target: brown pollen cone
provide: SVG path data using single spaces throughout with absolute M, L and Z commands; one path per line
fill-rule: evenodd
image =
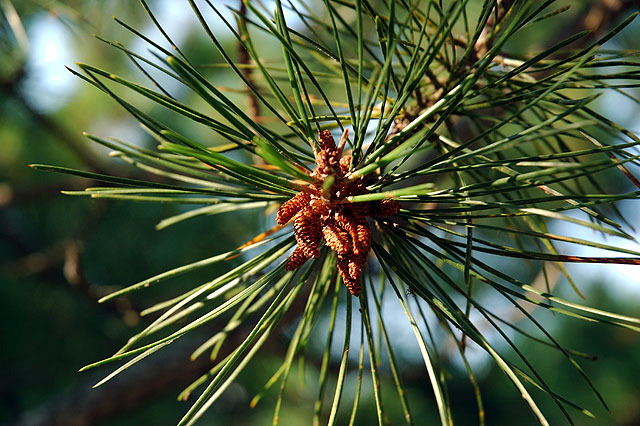
M 293 197 L 282 204 L 279 209 L 276 216 L 276 222 L 280 225 L 284 225 L 290 221 L 294 216 L 304 208 L 308 206 L 311 200 L 311 196 L 305 192 L 300 192 Z
M 347 197 L 364 194 L 368 192 L 362 179 L 351 180 L 347 179 L 352 156 L 342 156 L 342 146 L 347 137 L 345 132 L 340 147 L 336 146 L 334 138 L 328 130 L 321 130 L 319 134 L 318 144 L 321 150 L 315 152 L 316 170 L 310 175 L 317 180 L 304 190 L 282 204 L 277 213 L 276 220 L 278 224 L 283 225 L 294 219 L 294 234 L 297 244 L 284 267 L 288 270 L 297 269 L 309 259 L 320 256 L 320 243 L 324 240 L 327 246 L 337 254 L 337 268 L 349 293 L 357 297 L 361 291 L 360 277 L 366 264 L 371 245 L 371 229 L 367 220 L 368 216 L 379 217 L 393 215 L 399 211 L 400 204 L 390 199 L 366 202 L 346 202 Z
M 285 266 L 285 270 L 293 270 L 298 268 L 304 264 L 309 258 L 304 254 L 302 249 L 298 245 L 292 253 L 289 258 Z
M 348 254 L 351 250 L 351 236 L 346 232 L 335 222 L 331 222 L 326 224 L 322 229 L 324 239 L 327 245 L 335 252 L 342 255 Z
M 308 258 L 317 258 L 320 254 L 319 249 L 319 245 L 321 238 L 321 228 L 311 208 L 307 207 L 301 211 L 296 217 L 294 221 L 294 234 L 299 247 Z

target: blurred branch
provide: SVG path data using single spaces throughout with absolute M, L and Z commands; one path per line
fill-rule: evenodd
M 594 36 L 599 36 L 602 32 L 606 31 L 619 16 L 624 15 L 632 9 L 640 7 L 640 1 L 636 0 L 599 0 L 594 2 L 586 14 L 581 20 L 581 25 L 583 29 L 590 30 L 594 33 Z
M 22 415 L 10 426 L 95 426 L 104 421 L 121 416 L 167 392 L 172 392 L 185 387 L 210 370 L 215 363 L 206 356 L 201 356 L 188 363 L 192 353 L 202 342 L 203 333 L 195 333 L 177 340 L 164 350 L 156 352 L 144 361 L 136 364 L 99 387 L 92 390 L 93 385 L 104 377 L 106 373 L 94 374 L 71 390 L 57 396 L 52 400 Z M 264 357 L 273 354 L 279 357 L 283 356 L 287 349 L 278 338 L 288 325 L 297 320 L 305 309 L 305 298 L 300 296 L 285 314 L 277 329 L 261 350 Z M 254 326 L 253 321 L 246 321 L 241 327 L 231 334 L 218 354 L 216 360 L 224 359 L 243 342 Z M 224 328 L 227 321 L 222 319 L 212 323 L 208 330 L 213 333 Z M 312 360 L 319 368 L 322 359 L 311 356 Z M 310 290 L 307 285 L 305 293 Z M 337 364 L 334 370 L 339 371 Z M 250 405 L 247 399 L 246 406 Z
M 23 60 L 29 50 L 30 44 L 21 18 L 10 0 L 2 0 L 0 3 L 0 8 L 5 16 L 7 22 L 19 47 L 20 54 Z
M 480 58 L 488 51 L 492 44 L 496 34 L 494 30 L 496 27 L 503 19 L 512 6 L 514 1 L 512 0 L 497 0 L 496 5 L 493 9 L 492 13 L 483 29 L 482 33 L 474 45 L 474 49 L 476 54 L 476 58 Z
M 241 40 L 238 44 L 238 60 L 242 70 L 242 73 L 246 80 L 253 86 L 255 86 L 252 76 L 251 59 L 249 53 L 244 44 L 244 39 L 247 37 L 243 35 Z M 247 88 L 248 108 L 248 113 L 254 120 L 258 121 L 260 114 L 260 107 L 256 97 L 253 93 L 250 88 Z M 239 12 L 240 26 L 242 28 L 246 28 L 246 18 L 247 10 L 245 2 L 241 0 Z
M 175 342 L 170 349 L 155 354 L 143 363 L 139 363 L 96 389 L 91 388 L 101 377 L 95 373 L 91 378 L 83 380 L 81 384 L 37 408 L 25 413 L 10 425 L 15 426 L 94 426 L 108 419 L 120 416 L 144 403 L 153 399 L 172 389 L 184 386 L 211 368 L 211 362 L 205 356 L 192 362 L 185 362 L 189 357 L 195 343 L 192 338 Z
M 96 172 L 105 170 L 105 163 L 101 160 L 88 149 L 88 144 L 83 140 L 70 133 L 56 121 L 50 117 L 36 110 L 24 97 L 17 88 L 18 82 L 22 77 L 24 73 L 19 73 L 16 77 L 8 81 L 0 81 L 0 92 L 14 100 L 33 120 L 35 124 L 49 133 L 82 162 L 89 169 Z
M 22 240 L 20 234 L 15 234 L 12 229 L 0 229 L 0 236 L 11 244 L 22 256 L 16 260 L 0 262 L 0 270 L 10 278 L 17 279 L 33 276 L 50 277 L 45 281 L 55 284 L 63 285 L 67 284 L 76 291 L 87 301 L 92 305 L 117 314 L 130 324 L 136 323 L 139 319 L 139 310 L 129 298 L 122 297 L 115 300 L 111 303 L 98 304 L 97 300 L 114 290 L 112 287 L 95 285 L 87 280 L 82 267 L 81 258 L 85 239 L 92 233 L 95 226 L 101 219 L 104 212 L 105 203 L 95 203 L 93 211 L 74 233 L 77 236 L 69 236 L 39 251 L 33 251 L 26 242 Z
M 87 187 L 87 185 L 93 186 L 98 184 L 97 182 L 81 178 L 67 178 L 54 182 L 42 183 L 35 185 L 27 186 L 11 185 L 7 183 L 0 183 L 0 209 L 10 205 L 23 204 L 40 201 L 51 196 L 58 196 L 62 190 L 81 190 Z
M 583 11 L 577 14 L 573 21 L 566 25 L 562 26 L 560 31 L 555 38 L 557 40 L 562 40 L 567 38 L 572 35 L 584 30 L 590 31 L 590 34 L 575 41 L 572 46 L 576 47 L 585 46 L 594 40 L 600 37 L 615 24 L 615 21 L 634 9 L 640 8 L 640 0 L 595 0 L 590 4 L 576 5 L 584 7 Z

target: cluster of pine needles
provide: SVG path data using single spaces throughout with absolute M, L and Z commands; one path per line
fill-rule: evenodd
M 155 40 L 116 17 L 116 22 L 148 44 L 152 54 L 133 51 L 117 42 L 103 40 L 126 55 L 148 83 L 142 84 L 83 63 L 73 73 L 106 94 L 136 118 L 157 147 L 144 147 L 91 135 L 87 138 L 113 150 L 113 155 L 154 178 L 150 179 L 112 176 L 54 166 L 33 165 L 40 169 L 80 175 L 106 184 L 69 194 L 108 199 L 197 205 L 160 223 L 160 229 L 195 217 L 263 210 L 268 226 L 242 246 L 159 274 L 104 297 L 108 301 L 217 264 L 228 271 L 141 312 L 154 319 L 113 356 L 85 368 L 124 361 L 105 381 L 199 327 L 217 330 L 192 356 L 209 356 L 213 361 L 211 370 L 181 394 L 182 399 L 198 392 L 180 425 L 193 425 L 273 339 L 286 335 L 288 346 L 281 365 L 252 404 L 271 391 L 277 396 L 273 423 L 277 424 L 295 364 L 317 365 L 317 400 L 310 416 L 316 424 L 359 424 L 361 399 L 374 398 L 379 425 L 387 423 L 391 403 L 401 409 L 400 421 L 417 425 L 403 379 L 405 372 L 397 353 L 411 349 L 424 368 L 411 367 L 432 389 L 436 417 L 442 426 L 454 424 L 456 405 L 447 390 L 445 342 L 454 342 L 477 401 L 478 423 L 486 424 L 481 389 L 467 353 L 480 350 L 504 373 L 540 425 L 550 424 L 537 399 L 540 394 L 554 402 L 571 424 L 575 414 L 593 416 L 589 410 L 555 392 L 535 367 L 540 361 L 519 350 L 518 339 L 528 337 L 557 351 L 602 401 L 600 395 L 580 366 L 580 353 L 565 347 L 535 318 L 540 311 L 553 310 L 558 321 L 567 316 L 639 331 L 640 320 L 590 307 L 564 265 L 568 263 L 640 264 L 640 252 L 574 235 L 557 234 L 550 227 L 564 223 L 616 239 L 633 240 L 615 203 L 639 197 L 640 183 L 633 174 L 639 158 L 637 135 L 599 113 L 594 102 L 602 92 L 624 93 L 637 86 L 640 68 L 632 53 L 606 50 L 601 47 L 634 20 L 633 15 L 595 42 L 583 31 L 536 51 L 521 54 L 509 44 L 530 30 L 554 27 L 565 10 L 550 0 L 476 1 L 398 0 L 244 1 L 236 11 L 209 1 L 186 0 L 213 52 L 222 58 L 223 66 L 192 62 L 186 47 L 174 42 L 145 0 L 140 3 L 165 40 Z M 187 131 L 135 104 L 141 97 L 199 130 Z M 610 253 L 600 257 L 575 256 L 571 251 L 585 245 Z M 574 288 L 575 301 L 557 296 L 560 287 Z M 236 79 L 224 88 L 216 83 L 221 72 Z M 396 331 L 401 329 L 416 337 L 414 342 L 399 341 Z M 497 299 L 511 307 L 508 315 L 493 308 Z M 216 239 L 214 218 L 205 235 Z

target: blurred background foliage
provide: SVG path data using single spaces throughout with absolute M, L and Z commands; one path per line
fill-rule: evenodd
M 135 296 L 99 306 L 96 300 L 110 291 L 248 240 L 265 223 L 261 214 L 205 216 L 157 232 L 153 226 L 182 207 L 174 205 L 125 203 L 60 196 L 60 190 L 89 187 L 92 183 L 78 178 L 32 171 L 27 164 L 44 163 L 129 176 L 136 173 L 81 136 L 82 131 L 106 137 L 113 136 L 136 144 L 153 144 L 125 111 L 98 91 L 73 77 L 65 68 L 76 60 L 127 75 L 138 72 L 122 53 L 92 37 L 94 33 L 134 48 L 138 42 L 112 21 L 112 14 L 153 37 L 146 15 L 138 3 L 128 0 L 0 1 L 0 425 L 109 425 L 176 424 L 189 405 L 176 400 L 177 394 L 210 366 L 204 361 L 185 361 L 207 331 L 169 348 L 97 390 L 89 390 L 102 373 L 76 373 L 79 367 L 107 356 L 144 325 L 137 313 L 142 306 Z M 550 378 L 552 388 L 595 411 L 601 425 L 640 426 L 640 336 L 626 330 L 564 319 L 561 323 L 547 311 L 540 318 L 567 346 L 594 356 L 583 366 L 611 407 L 611 414 L 597 404 L 592 392 L 566 368 L 560 355 L 522 338 L 522 350 L 547 361 L 541 374 Z M 249 403 L 277 367 L 287 345 L 274 343 L 205 417 L 201 424 L 240 425 L 269 424 L 272 414 L 268 398 L 249 410 Z M 515 51 L 538 48 L 585 28 L 601 34 L 639 7 L 638 1 L 589 1 L 577 2 L 569 12 L 548 21 L 548 31 L 514 41 L 508 48 Z M 631 315 L 638 315 L 640 280 L 637 272 L 603 265 L 596 274 L 591 266 L 580 265 L 573 268 L 588 299 L 595 300 L 600 308 Z M 197 29 L 187 7 L 174 0 L 158 0 L 149 2 L 193 62 L 214 67 L 222 61 Z M 534 418 L 515 422 L 524 408 L 517 393 L 491 362 L 479 374 L 489 425 L 525 425 Z M 403 374 L 416 419 L 426 425 L 437 418 L 430 387 L 419 373 L 412 381 L 410 358 Z M 289 390 L 280 424 L 297 426 L 312 408 L 316 393 L 313 381 L 300 377 L 300 388 Z M 457 406 L 470 405 L 469 419 L 457 418 L 460 425 L 476 423 L 474 395 L 464 368 L 450 368 L 451 398 Z M 637 111 L 614 94 L 600 99 L 601 112 L 638 132 Z M 640 27 L 637 23 L 611 42 L 619 49 L 637 49 Z M 371 424 L 375 423 L 374 400 L 363 399 L 361 414 L 371 413 Z M 215 85 L 226 86 L 227 70 L 220 68 Z M 278 47 L 262 46 L 265 56 L 278 53 Z M 205 279 L 218 271 L 209 269 L 193 279 Z M 631 206 L 628 219 L 637 224 L 638 214 Z M 169 285 L 188 286 L 176 278 Z M 202 130 L 181 128 L 186 134 Z

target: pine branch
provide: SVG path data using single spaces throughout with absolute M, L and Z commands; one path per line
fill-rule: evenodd
M 273 12 L 259 2 L 243 1 L 235 12 L 237 29 L 212 2 L 187 1 L 206 36 L 224 60 L 224 68 L 241 89 L 219 88 L 218 79 L 174 44 L 144 0 L 144 10 L 174 51 L 169 51 L 128 24 L 118 22 L 161 54 L 149 60 L 117 43 L 112 43 L 137 65 L 145 62 L 183 86 L 203 108 L 172 96 L 152 79 L 154 88 L 84 63 L 75 74 L 107 95 L 135 117 L 160 147 L 156 150 L 90 136 L 93 141 L 113 149 L 122 160 L 158 178 L 137 179 L 54 166 L 34 165 L 39 169 L 87 177 L 113 185 L 68 193 L 99 198 L 205 206 L 163 221 L 161 228 L 192 217 L 250 210 L 277 211 L 274 221 L 243 245 L 150 277 L 101 299 L 107 301 L 213 265 L 225 265 L 227 271 L 144 310 L 155 318 L 111 357 L 85 368 L 128 360 L 99 383 L 105 383 L 166 346 L 215 324 L 218 331 L 196 351 L 212 351 L 220 362 L 183 393 L 204 389 L 179 424 L 193 425 L 282 330 L 285 320 L 298 319 L 281 366 L 264 389 L 278 388 L 273 424 L 277 424 L 294 363 L 308 359 L 316 326 L 326 320 L 313 422 L 337 421 L 349 370 L 357 372 L 359 393 L 366 370 L 374 390 L 370 397 L 379 424 L 391 413 L 383 382 L 397 397 L 401 421 L 414 423 L 386 308 L 402 312 L 424 365 L 423 376 L 430 384 L 441 425 L 451 425 L 456 406 L 449 393 L 445 363 L 438 350 L 445 338 L 454 341 L 475 391 L 480 423 L 485 421 L 480 388 L 464 350 L 471 344 L 482 350 L 512 385 L 539 424 L 551 424 L 538 395 L 546 396 L 571 424 L 571 408 L 590 418 L 592 412 L 557 394 L 510 330 L 534 330 L 518 333 L 555 350 L 603 402 L 602 398 L 569 351 L 535 317 L 543 309 L 576 318 L 640 332 L 640 320 L 557 297 L 560 272 L 579 298 L 582 293 L 564 263 L 640 264 L 640 252 L 571 235 L 555 235 L 550 223 L 568 223 L 620 239 L 633 240 L 626 225 L 610 214 L 620 200 L 638 200 L 640 192 L 605 187 L 601 182 L 614 176 L 635 185 L 640 137 L 594 111 L 598 91 L 624 92 L 637 86 L 638 64 L 623 53 L 598 50 L 633 21 L 632 15 L 596 40 L 581 33 L 564 38 L 535 53 L 510 52 L 509 42 L 529 26 L 542 25 L 567 9 L 551 9 L 553 2 L 486 0 L 477 11 L 467 2 L 324 2 L 321 8 L 276 1 Z M 327 390 L 338 312 L 348 317 L 334 395 Z M 236 40 L 229 50 L 206 18 L 205 8 L 211 9 Z M 610 255 L 579 256 L 556 247 L 560 242 L 608 251 Z M 140 96 L 179 120 L 159 119 L 136 104 Z M 482 296 L 487 293 L 511 306 L 513 316 L 498 315 Z M 278 47 L 278 56 L 269 57 L 260 50 L 258 36 Z M 346 352 L 355 344 L 362 344 L 357 367 L 352 364 Z M 523 270 L 513 274 L 502 271 L 507 258 Z M 201 132 L 172 127 L 186 120 Z M 240 91 L 250 107 L 242 107 L 232 94 Z M 558 276 L 546 273 L 547 262 L 557 265 Z M 297 16 L 304 30 L 292 29 L 291 16 Z M 357 419 L 359 394 L 354 399 L 351 419 Z M 532 287 L 524 270 L 541 279 Z M 618 1 L 607 13 L 625 6 Z M 408 304 L 407 289 L 417 302 Z

